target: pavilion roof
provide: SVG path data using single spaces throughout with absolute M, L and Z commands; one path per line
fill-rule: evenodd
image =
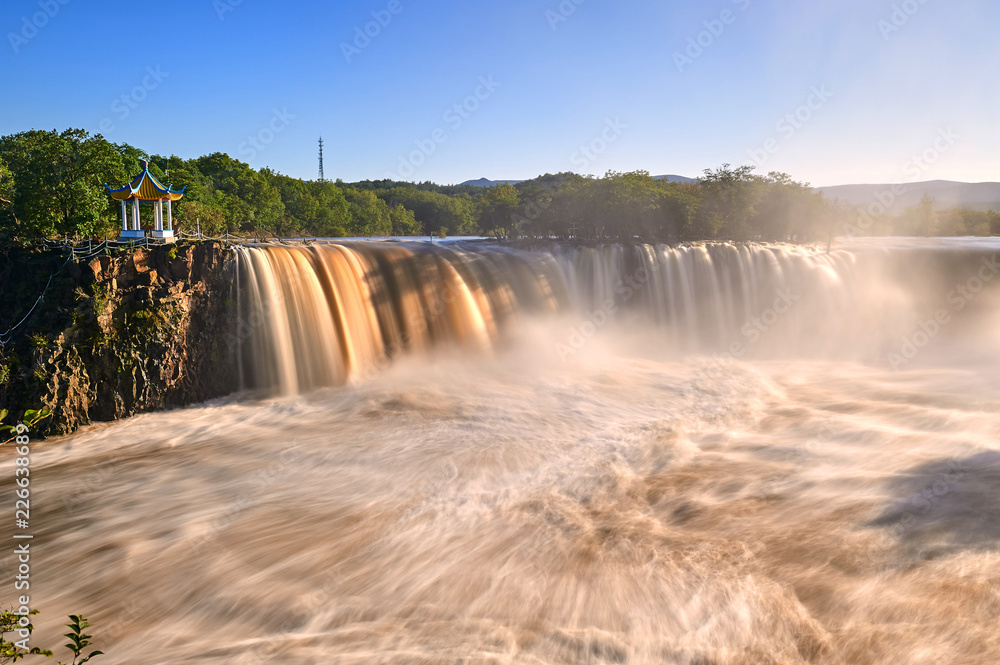
M 109 186 L 105 185 L 112 198 L 119 201 L 136 199 L 140 201 L 150 201 L 169 200 L 176 201 L 182 198 L 186 186 L 180 190 L 175 190 L 170 187 L 164 187 L 149 171 L 149 162 L 143 161 L 143 171 L 133 179 L 130 184 L 113 191 Z

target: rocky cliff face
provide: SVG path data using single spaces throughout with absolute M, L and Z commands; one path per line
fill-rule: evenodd
M 13 253 L 0 263 L 0 325 L 4 328 L 21 318 L 45 286 L 44 275 L 55 274 L 35 312 L 0 350 L 0 406 L 17 415 L 27 409 L 48 408 L 54 416 L 39 425 L 49 434 L 66 434 L 88 423 L 126 417 L 145 411 L 194 403 L 233 392 L 238 388 L 235 285 L 235 259 L 231 251 L 216 242 L 159 247 L 114 253 L 81 263 L 47 253 Z

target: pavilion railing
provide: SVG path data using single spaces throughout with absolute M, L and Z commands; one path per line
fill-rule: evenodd
M 69 251 L 72 259 L 81 260 L 86 260 L 118 250 L 127 249 L 150 249 L 164 244 L 162 240 L 156 239 L 148 236 L 140 239 L 123 241 L 119 240 L 102 240 L 98 241 L 91 238 L 73 240 L 68 238 L 60 240 L 44 239 L 41 244 L 47 249 Z M 195 234 L 179 231 L 175 238 L 193 241 L 215 241 L 234 246 L 257 242 L 257 240 L 227 234 L 217 237 L 199 233 Z
M 139 249 L 149 249 L 156 246 L 163 246 L 163 242 L 150 237 L 130 241 L 107 240 L 95 241 L 91 238 L 72 240 L 65 236 L 62 240 L 44 239 L 41 245 L 47 249 L 67 252 L 66 259 L 55 272 L 51 274 L 44 288 L 31 307 L 17 322 L 0 331 L 0 346 L 10 343 L 16 333 L 29 319 L 43 301 L 51 286 L 53 279 L 69 264 L 74 261 L 87 261 L 93 258 L 120 250 Z M 178 237 L 188 240 L 220 241 L 231 247 L 253 242 L 253 240 L 234 236 L 213 237 L 202 234 L 190 234 L 179 232 Z

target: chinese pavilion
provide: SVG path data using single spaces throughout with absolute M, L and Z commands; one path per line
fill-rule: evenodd
M 106 187 L 113 199 L 121 202 L 122 226 L 119 241 L 137 240 L 146 237 L 141 227 L 140 204 L 154 204 L 154 224 L 153 237 L 170 242 L 174 237 L 172 222 L 172 202 L 182 198 L 185 187 L 178 191 L 169 186 L 165 188 L 149 171 L 149 162 L 142 161 L 143 170 L 130 184 L 116 190 Z M 166 225 L 164 229 L 163 202 L 167 203 Z M 127 204 L 131 200 L 131 215 L 129 215 Z

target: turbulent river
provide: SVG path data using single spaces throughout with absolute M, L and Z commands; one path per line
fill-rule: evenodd
M 1000 663 L 1000 243 L 991 240 L 893 240 L 848 241 L 827 249 L 761 245 L 566 247 L 527 252 L 461 244 L 438 247 L 383 243 L 241 248 L 235 285 L 241 322 L 236 350 L 245 388 L 239 395 L 186 409 L 149 414 L 36 444 L 32 459 L 32 605 L 40 608 L 33 645 L 60 645 L 62 616 L 82 611 L 92 622 L 99 663 L 581 663 L 938 665 Z M 9 456 L 0 469 L 5 496 L 14 474 Z M 3 578 L 11 580 L 16 563 L 8 553 Z

